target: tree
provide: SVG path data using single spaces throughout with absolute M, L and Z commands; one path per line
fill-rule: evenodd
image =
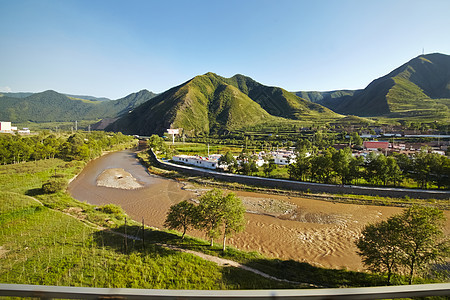
M 409 269 L 409 284 L 411 284 L 415 273 L 427 269 L 432 262 L 442 262 L 446 258 L 450 256 L 450 240 L 444 236 L 443 229 L 445 222 L 445 217 L 442 211 L 436 208 L 428 207 L 423 207 L 415 205 L 406 210 L 400 215 L 401 225 L 399 226 L 402 237 L 400 246 L 402 250 L 403 256 L 402 260 L 404 265 Z
M 182 229 L 183 231 L 181 239 L 184 239 L 185 234 L 189 227 L 196 225 L 196 219 L 197 211 L 196 206 L 192 203 L 185 200 L 170 207 L 169 211 L 166 218 L 164 225 L 171 229 L 175 229 L 177 230 Z
M 245 222 L 244 213 L 245 215 L 245 209 L 240 198 L 236 197 L 235 193 L 230 193 L 223 198 L 223 217 L 224 217 L 223 221 L 224 225 L 223 238 L 223 251 L 227 250 L 226 249 L 226 238 L 232 234 L 232 233 L 239 232 L 244 230 Z
M 213 189 L 204 194 L 199 200 L 198 211 L 198 219 L 196 226 L 200 229 L 204 229 L 211 240 L 211 246 L 213 246 L 214 238 L 218 237 L 222 232 L 223 228 L 223 250 L 225 250 L 226 237 L 231 235 L 234 232 L 238 232 L 243 230 L 245 221 L 244 218 L 245 209 L 242 204 L 242 201 L 232 193 L 225 196 L 221 190 Z
M 222 209 L 223 207 L 222 203 L 223 199 L 222 192 L 217 189 L 213 189 L 202 195 L 199 199 L 198 211 L 199 215 L 199 221 L 195 226 L 206 231 L 207 236 L 211 239 L 211 246 L 213 246 L 214 239 L 220 235 L 220 227 L 223 223 L 224 213 Z
M 322 155 L 316 155 L 312 156 L 311 161 L 311 173 L 312 177 L 323 183 L 329 183 L 332 173 L 333 169 L 333 165 L 332 156 L 336 149 L 330 148 L 332 149 L 327 149 L 323 151 Z
M 241 153 L 238 158 L 240 162 L 240 167 L 239 171 L 246 175 L 251 175 L 255 172 L 258 172 L 258 167 L 256 163 L 257 156 L 251 155 L 245 153 Z
M 297 153 L 296 158 L 294 163 L 289 164 L 288 169 L 288 173 L 289 171 L 290 178 L 298 180 L 305 181 L 308 174 L 309 174 L 311 167 L 311 159 L 310 157 L 305 150 L 302 151 Z
M 238 167 L 237 160 L 236 160 L 231 152 L 227 152 L 226 154 L 221 156 L 219 159 L 219 165 L 222 165 L 226 167 L 228 171 L 230 171 L 232 174 Z
M 445 261 L 450 255 L 450 241 L 444 234 L 442 228 L 444 227 L 445 219 L 443 212 L 436 208 L 416 206 L 412 206 L 404 211 L 402 214 L 392 216 L 385 221 L 375 224 L 366 226 L 362 232 L 362 236 L 356 243 L 359 250 L 358 254 L 362 256 L 364 263 L 373 271 L 384 271 L 388 273 L 388 281 L 390 281 L 391 275 L 396 271 L 405 271 L 408 275 L 410 285 L 416 272 L 427 270 L 432 263 L 437 263 Z
M 393 218 L 386 221 L 383 221 L 377 224 L 370 224 L 365 227 L 362 232 L 362 237 L 356 241 L 356 245 L 359 251 L 358 253 L 362 258 L 363 263 L 373 272 L 387 272 L 387 282 L 391 284 L 391 277 L 399 268 L 401 264 L 400 248 L 400 233 L 398 229 L 399 218 Z
M 274 159 L 269 157 L 263 165 L 263 170 L 267 178 L 268 177 L 269 177 L 272 172 L 277 168 L 277 166 Z
M 351 149 L 348 147 L 345 148 L 340 150 L 332 154 L 333 169 L 336 173 L 336 174 L 340 179 L 340 180 L 343 185 L 346 184 L 350 183 L 353 178 L 353 174 L 350 172 L 352 171 L 350 167 L 351 163 L 354 159 L 351 152 Z

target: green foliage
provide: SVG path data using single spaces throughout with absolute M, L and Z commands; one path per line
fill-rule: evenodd
M 436 208 L 416 206 L 412 206 L 401 214 L 392 216 L 385 221 L 374 224 L 367 225 L 362 232 L 362 236 L 356 243 L 364 263 L 371 271 L 386 272 L 388 276 L 388 282 L 390 282 L 391 275 L 397 272 L 408 274 L 410 284 L 412 283 L 414 275 L 420 270 L 423 275 L 425 271 L 430 271 L 431 264 L 444 262 L 450 255 L 450 240 L 443 233 L 443 229 L 445 222 L 445 218 L 442 211 Z
M 240 199 L 232 193 L 224 196 L 221 190 L 214 189 L 209 191 L 199 198 L 199 203 L 197 210 L 196 227 L 206 231 L 206 233 L 211 240 L 211 246 L 213 246 L 214 238 L 217 238 L 223 230 L 223 251 L 225 251 L 225 243 L 226 237 L 230 235 L 234 232 L 242 231 L 244 227 L 244 217 L 245 209 Z
M 227 151 L 226 154 L 221 156 L 219 160 L 219 165 L 224 166 L 225 166 L 228 171 L 232 173 L 233 173 L 237 170 L 239 166 L 237 161 L 231 152 Z
M 263 171 L 266 176 L 266 177 L 270 177 L 271 173 L 277 169 L 277 166 L 274 159 L 272 158 L 270 159 L 269 159 L 264 163 L 262 167 L 263 167 Z
M 60 178 L 53 178 L 43 184 L 42 187 L 43 192 L 49 194 L 58 192 L 63 191 L 67 188 L 67 180 Z
M 370 224 L 365 227 L 362 232 L 362 237 L 356 241 L 356 245 L 359 250 L 358 253 L 362 258 L 363 263 L 368 267 L 368 269 L 374 272 L 387 273 L 387 283 L 390 284 L 392 275 L 399 271 L 401 263 L 400 245 L 401 243 L 401 233 L 399 230 L 399 222 L 398 218 L 392 218 L 386 221 L 382 221 L 376 224 Z
M 164 225 L 169 228 L 178 230 L 181 229 L 183 231 L 181 239 L 184 239 L 185 234 L 189 227 L 194 226 L 199 222 L 198 217 L 198 212 L 196 206 L 192 203 L 185 200 L 181 202 L 170 207 Z
M 83 132 L 77 132 L 69 136 L 61 135 L 57 136 L 53 134 L 43 133 L 33 136 L 0 135 L 0 163 L 5 164 L 44 159 L 53 158 L 62 158 L 66 160 L 87 160 L 92 159 L 101 155 L 102 151 L 113 149 L 121 145 L 132 145 L 133 138 L 118 133 L 94 132 L 89 133 Z
M 98 210 L 107 214 L 111 214 L 116 216 L 116 218 L 120 219 L 120 220 L 124 218 L 125 214 L 125 213 L 122 208 L 118 205 L 112 204 L 106 204 L 99 207 L 98 206 Z

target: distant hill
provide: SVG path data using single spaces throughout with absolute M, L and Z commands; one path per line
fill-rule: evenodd
M 118 100 L 104 101 L 91 100 L 69 97 L 51 90 L 39 93 L 34 93 L 28 96 L 20 97 L 15 93 L 15 97 L 7 96 L 0 97 L 0 120 L 6 120 L 14 122 L 24 122 L 28 121 L 37 122 L 46 122 L 82 120 L 96 120 L 102 118 L 111 118 L 120 116 L 132 110 L 137 106 L 154 97 L 155 94 L 146 90 L 131 94 Z
M 151 99 L 127 115 L 108 126 L 107 130 L 119 131 L 144 135 L 155 133 L 161 134 L 168 128 L 183 128 L 185 133 L 189 135 L 220 133 L 236 130 L 248 126 L 269 122 L 275 122 L 285 120 L 280 117 L 298 120 L 311 120 L 317 118 L 326 118 L 333 119 L 341 117 L 321 105 L 312 103 L 282 89 L 275 87 L 268 87 L 260 84 L 248 77 L 237 75 L 230 78 L 225 78 L 212 73 L 207 73 L 196 77 L 181 85 L 173 88 Z
M 431 119 L 450 118 L 450 56 L 437 53 L 434 54 L 422 55 L 415 58 L 384 76 L 373 81 L 364 90 L 348 91 L 320 92 L 297 92 L 296 94 L 309 99 L 314 102 L 321 104 L 341 114 L 368 117 L 380 116 L 398 118 L 422 117 Z
M 24 98 L 32 95 L 34 93 L 28 92 L 19 92 L 15 93 L 11 92 L 0 92 L 0 97 L 4 97 L 19 98 Z
M 104 97 L 97 97 L 85 95 L 79 95 L 63 94 L 71 98 L 80 99 L 94 101 L 111 101 L 111 99 Z

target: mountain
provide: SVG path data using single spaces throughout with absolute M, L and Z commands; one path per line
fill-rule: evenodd
M 4 97 L 19 98 L 24 98 L 29 96 L 33 94 L 34 93 L 28 92 L 19 92 L 15 93 L 11 92 L 1 92 L 0 95 L 0 97 Z
M 10 97 L 6 96 L 0 97 L 0 120 L 8 120 L 16 123 L 28 121 L 37 122 L 51 122 L 81 120 L 95 120 L 101 118 L 108 118 L 117 117 L 129 112 L 137 106 L 154 97 L 155 94 L 146 90 L 131 94 L 121 99 L 108 101 L 95 101 L 70 97 L 50 90 L 39 93 L 34 93 L 28 96 L 22 97 Z
M 79 95 L 63 94 L 70 98 L 86 100 L 95 101 L 111 101 L 111 99 L 104 97 L 97 97 L 85 95 Z
M 321 104 L 336 112 L 347 115 L 354 115 L 368 117 L 380 116 L 398 118 L 420 117 L 433 119 L 450 117 L 449 107 L 450 103 L 450 56 L 438 53 L 421 55 L 413 59 L 384 76 L 373 81 L 363 90 L 326 92 L 299 92 L 295 94 L 304 96 L 311 94 L 311 101 Z
M 111 99 L 104 97 L 98 97 L 83 95 L 79 95 L 63 94 L 66 96 L 72 99 L 77 100 L 81 100 L 100 101 L 110 101 Z M 0 93 L 0 97 L 7 96 L 7 97 L 16 98 L 25 98 L 35 93 L 27 92 L 19 92 L 15 93 L 11 92 L 2 92 L 4 93 Z
M 110 130 L 143 135 L 148 135 L 153 133 L 162 134 L 168 128 L 183 128 L 184 132 L 189 135 L 209 134 L 220 133 L 236 130 L 249 126 L 270 122 L 278 122 L 288 118 L 298 120 L 311 120 L 317 118 L 333 119 L 341 117 L 323 106 L 305 100 L 280 88 L 274 87 L 268 87 L 258 83 L 250 78 L 240 75 L 236 75 L 231 78 L 225 78 L 212 73 L 207 73 L 196 77 L 153 98 L 107 127 L 106 130 Z

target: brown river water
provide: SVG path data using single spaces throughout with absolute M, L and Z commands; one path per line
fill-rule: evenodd
M 317 266 L 332 268 L 346 268 L 352 270 L 363 270 L 362 262 L 357 254 L 354 242 L 359 236 L 364 225 L 386 219 L 390 216 L 401 212 L 402 208 L 335 203 L 303 198 L 237 191 L 236 193 L 243 201 L 250 213 L 246 213 L 247 224 L 245 231 L 230 238 L 227 243 L 241 250 L 258 251 L 266 256 L 307 262 Z M 169 207 L 181 201 L 197 198 L 201 191 L 192 188 L 176 181 L 149 174 L 144 166 L 139 163 L 132 151 L 122 151 L 105 155 L 87 164 L 84 170 L 69 184 L 69 191 L 75 199 L 96 205 L 112 203 L 120 205 L 130 217 L 138 221 L 145 219 L 145 225 L 162 228 Z M 123 189 L 101 186 L 97 186 L 97 179 L 106 169 L 122 169 L 131 174 L 143 187 L 136 189 Z M 444 211 L 447 218 L 446 233 L 450 233 L 450 211 Z M 194 236 L 205 238 L 201 232 L 192 232 Z

